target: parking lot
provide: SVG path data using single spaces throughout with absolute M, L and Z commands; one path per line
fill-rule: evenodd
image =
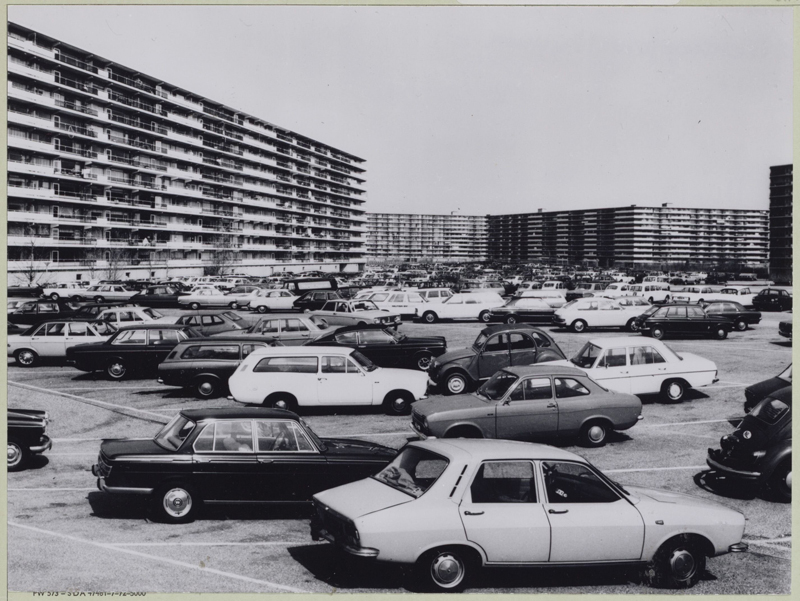
M 127 499 L 98 492 L 90 471 L 102 438 L 150 437 L 180 409 L 236 405 L 225 398 L 198 402 L 186 391 L 160 385 L 153 379 L 129 379 L 118 383 L 56 363 L 25 370 L 8 361 L 8 406 L 48 410 L 52 419 L 48 429 L 54 447 L 25 471 L 8 475 L 8 590 L 16 591 L 189 592 L 404 592 L 412 589 L 401 568 L 343 564 L 328 544 L 311 542 L 307 507 L 213 508 L 189 525 L 169 525 L 149 522 L 146 503 L 140 498 Z M 707 573 L 691 594 L 786 594 L 790 593 L 791 506 L 770 501 L 754 491 L 725 487 L 707 475 L 706 448 L 718 446 L 720 436 L 730 432 L 743 413 L 744 387 L 777 374 L 791 362 L 791 343 L 778 335 L 778 322 L 787 318 L 786 313 L 765 313 L 761 324 L 723 340 L 664 340 L 674 350 L 694 353 L 717 363 L 720 381 L 710 387 L 692 391 L 681 404 L 667 404 L 656 398 L 644 398 L 644 420 L 626 432 L 613 434 L 605 448 L 587 449 L 565 440 L 565 448 L 582 455 L 620 483 L 666 489 L 717 500 L 743 512 L 747 519 L 745 539 L 751 552 L 709 559 Z M 484 593 L 658 593 L 639 582 L 636 573 L 619 569 L 485 570 L 471 591 Z M 360 438 L 399 448 L 412 436 L 409 417 L 388 417 L 378 409 L 315 410 L 303 416 L 318 435 Z M 404 322 L 400 330 L 409 335 L 445 335 L 450 350 L 471 344 L 484 324 L 463 322 L 428 325 Z M 619 331 L 591 331 L 579 334 L 554 329 L 550 332 L 567 356 L 571 356 L 590 338 L 620 335 Z

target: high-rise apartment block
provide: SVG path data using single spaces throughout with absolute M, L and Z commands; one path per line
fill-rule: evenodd
M 770 239 L 769 262 L 770 277 L 778 283 L 792 283 L 792 236 L 793 230 L 792 225 L 793 165 L 783 165 L 770 167 L 770 202 L 769 235 Z
M 48 280 L 194 275 L 221 270 L 261 275 L 288 270 L 358 271 L 365 263 L 365 170 L 359 157 L 216 102 L 11 22 L 8 31 L 8 278 L 14 284 L 31 272 L 46 273 Z

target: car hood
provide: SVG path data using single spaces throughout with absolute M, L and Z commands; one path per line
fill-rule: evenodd
M 433 346 L 446 347 L 446 338 L 442 336 L 432 336 L 430 337 L 409 337 L 403 340 L 400 344 L 406 346 L 410 345 L 417 346 L 424 346 L 429 347 Z
M 485 409 L 490 402 L 485 400 L 473 393 L 449 396 L 438 396 L 416 402 L 413 406 L 414 411 L 422 416 L 429 417 L 438 413 L 470 409 L 478 408 Z
M 476 354 L 473 348 L 461 348 L 449 351 L 439 356 L 435 361 L 439 364 L 444 364 L 450 362 L 472 357 Z
M 107 458 L 114 459 L 126 455 L 162 455 L 170 452 L 160 446 L 151 438 L 145 439 L 105 439 L 101 444 L 100 450 Z
M 414 497 L 395 489 L 372 478 L 367 478 L 318 493 L 313 497 L 319 502 L 344 516 L 353 520 L 366 515 L 414 500 Z
M 355 455 L 372 457 L 377 458 L 386 458 L 387 462 L 396 456 L 398 451 L 395 449 L 367 441 L 352 439 L 322 438 L 327 448 L 327 455 Z
M 688 507 L 714 509 L 731 509 L 726 506 L 714 500 L 706 499 L 691 495 L 658 489 L 630 486 L 625 485 L 625 489 L 634 497 L 631 501 L 638 505 L 642 503 L 646 504 L 659 503 L 678 505 L 682 507 Z

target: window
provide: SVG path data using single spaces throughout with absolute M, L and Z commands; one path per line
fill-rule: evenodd
M 58 313 L 58 307 L 56 303 L 49 303 L 45 302 L 39 304 L 39 313 Z
M 507 338 L 505 334 L 500 334 L 490 337 L 484 348 L 484 352 L 504 352 L 508 350 L 508 345 Z
M 546 336 L 539 332 L 532 332 L 532 336 L 535 342 L 537 347 L 542 348 L 547 348 L 551 347 L 551 342 Z
M 424 494 L 445 470 L 449 460 L 425 450 L 413 447 L 407 447 L 385 468 L 372 478 L 413 497 L 417 498 Z
M 322 361 L 321 372 L 330 374 L 337 373 L 346 373 L 346 364 L 345 357 L 341 356 L 323 356 Z
M 163 330 L 159 329 L 149 331 L 149 340 L 148 345 L 151 346 L 175 345 L 180 341 L 177 330 Z
M 315 449 L 300 426 L 295 421 L 272 420 L 256 421 L 257 448 L 259 452 L 314 452 Z
M 127 330 L 120 333 L 111 344 L 118 345 L 146 345 L 147 334 L 146 330 Z
M 535 345 L 532 339 L 528 336 L 521 334 L 511 334 L 507 336 L 509 337 L 510 347 L 512 351 L 517 350 L 535 350 Z
M 618 367 L 626 365 L 626 349 L 624 348 L 608 349 L 596 367 Z
M 298 319 L 289 319 L 287 320 L 282 320 L 282 331 L 287 332 L 304 332 L 308 331 L 308 327 L 302 322 Z
M 224 320 L 218 316 L 212 315 L 203 315 L 202 318 L 202 324 L 205 326 L 212 325 L 216 325 L 223 324 Z
M 264 348 L 268 345 L 262 344 L 242 344 L 242 356 L 243 360 L 246 357 L 256 349 L 260 348 Z
M 698 318 L 702 318 L 706 315 L 701 308 L 697 307 L 688 307 L 686 309 L 688 317 L 693 318 L 691 317 Z
M 197 451 L 228 452 L 252 452 L 252 422 L 246 421 L 219 422 L 207 425 L 195 441 L 193 448 Z
M 24 313 L 37 313 L 38 307 L 36 302 L 27 302 L 22 305 L 21 312 Z
M 405 302 L 405 295 L 401 294 L 395 294 L 391 296 L 390 295 L 389 302 L 394 302 L 401 303 Z
M 524 381 L 511 393 L 510 400 L 548 400 L 552 398 L 551 384 L 549 378 L 531 378 Z
M 650 346 L 631 347 L 629 356 L 630 360 L 630 365 L 636 365 L 662 363 L 666 362 L 659 352 Z
M 427 293 L 427 297 L 428 299 L 433 298 L 438 298 L 441 296 L 440 295 L 439 291 L 430 291 Z
M 182 359 L 205 359 L 228 360 L 239 360 L 239 349 L 238 345 L 195 345 L 186 349 L 181 356 Z
M 525 461 L 497 461 L 482 464 L 470 488 L 471 492 L 472 502 L 480 504 L 489 503 L 533 503 L 537 501 L 533 468 L 532 463 Z
M 576 463 L 564 462 L 543 462 L 542 467 L 545 478 L 545 488 L 549 503 L 608 503 L 618 501 L 620 497 L 587 466 Z
M 556 397 L 559 398 L 567 398 L 579 396 L 589 395 L 590 391 L 582 384 L 578 381 L 572 378 L 554 378 Z
M 87 322 L 74 322 L 69 324 L 68 330 L 69 332 L 69 336 L 86 336 L 90 335 Z
M 183 442 L 193 430 L 196 424 L 182 415 L 178 414 L 164 426 L 160 432 L 155 436 L 154 441 L 163 448 L 174 451 L 178 449 L 183 443 Z
M 47 325 L 45 332 L 45 336 L 64 336 L 65 334 L 66 324 L 62 323 L 53 323 Z
M 381 330 L 364 330 L 359 333 L 360 339 L 362 344 L 390 344 L 396 342 L 392 336 Z
M 272 333 L 275 334 L 279 333 L 279 328 L 280 320 L 270 320 L 262 322 L 260 332 L 264 334 L 268 334 Z
M 376 294 L 369 299 L 375 302 L 381 302 L 385 301 L 388 297 L 389 295 L 385 293 L 379 293 L 381 294 Z
M 686 307 L 670 307 L 666 313 L 667 317 L 674 318 L 686 318 L 687 314 Z M 658 315 L 661 316 L 660 311 L 659 311 Z
M 348 332 L 336 335 L 335 339 L 337 343 L 347 345 L 356 345 L 358 344 L 356 332 Z
M 318 357 L 269 357 L 260 360 L 253 370 L 254 373 L 268 372 L 271 373 L 279 372 L 284 373 L 317 373 L 318 367 Z

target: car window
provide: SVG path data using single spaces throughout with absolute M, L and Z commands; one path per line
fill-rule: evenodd
M 118 345 L 146 345 L 147 335 L 146 330 L 127 330 L 120 333 L 111 344 Z
M 93 322 L 92 326 L 97 333 L 102 336 L 109 336 L 117 331 L 116 326 L 105 322 Z
M 280 320 L 269 320 L 261 323 L 260 329 L 260 333 L 268 334 L 270 333 L 277 334 L 279 331 Z
M 53 323 L 51 324 L 47 324 L 44 335 L 49 336 L 65 336 L 66 324 L 64 323 Z
M 260 348 L 264 348 L 268 345 L 261 343 L 263 344 L 258 344 L 254 343 L 250 344 L 242 344 L 242 356 L 243 360 L 246 357 L 256 349 Z
M 395 340 L 392 336 L 381 330 L 364 330 L 359 333 L 361 344 L 389 344 L 394 343 Z
M 405 447 L 389 465 L 372 478 L 413 497 L 418 498 L 428 490 L 445 470 L 449 462 L 445 458 L 425 450 L 414 447 Z
M 506 334 L 498 334 L 489 338 L 484 348 L 484 352 L 493 352 L 508 351 L 508 342 Z
M 705 314 L 701 308 L 697 307 L 689 307 L 686 309 L 688 317 L 693 317 L 700 318 L 704 317 Z
M 582 384 L 578 381 L 572 378 L 555 378 L 554 380 L 556 396 L 558 398 L 566 398 L 589 395 L 590 391 Z
M 619 500 L 619 496 L 588 467 L 577 463 L 565 462 L 541 462 L 545 478 L 545 489 L 549 503 L 609 503 Z
M 533 339 L 523 334 L 513 333 L 508 335 L 511 350 L 531 350 L 535 349 L 535 345 Z
M 227 422 L 223 421 L 207 425 L 195 441 L 194 446 L 195 451 L 230 452 L 248 453 L 253 451 L 253 441 L 252 422 L 248 420 Z
M 336 342 L 340 344 L 351 345 L 356 345 L 358 344 L 356 332 L 346 332 L 335 336 Z
M 332 374 L 336 373 L 341 374 L 346 373 L 346 358 L 343 356 L 323 356 L 321 359 L 321 373 Z
M 549 378 L 530 378 L 522 381 L 512 393 L 511 400 L 546 400 L 552 398 L 551 382 Z
M 318 369 L 318 361 L 317 357 L 268 357 L 260 360 L 253 370 L 254 373 L 267 372 L 273 373 L 277 372 L 286 373 L 317 373 Z
M 639 346 L 630 348 L 629 359 L 631 365 L 636 365 L 660 363 L 665 363 L 666 361 L 658 351 L 649 346 Z
M 608 349 L 598 363 L 597 367 L 617 367 L 626 365 L 626 350 L 623 346 L 623 348 Z
M 238 345 L 233 344 L 231 345 L 197 345 L 189 347 L 181 356 L 182 359 L 205 359 L 228 360 L 239 360 L 239 349 Z
M 58 308 L 57 304 L 53 303 L 39 303 L 39 313 L 58 313 Z
M 433 298 L 437 298 L 441 297 L 439 291 L 428 291 L 426 295 L 425 295 L 428 299 Z
M 90 335 L 88 324 L 85 322 L 75 322 L 68 325 L 68 332 L 69 336 L 86 336 Z
M 277 420 L 261 420 L 256 422 L 257 452 L 314 452 L 315 449 L 300 426 L 295 421 Z
M 537 502 L 535 482 L 532 463 L 525 461 L 495 461 L 482 464 L 470 488 L 472 502 L 480 504 L 493 503 L 533 503 Z
M 180 341 L 177 330 L 165 330 L 157 329 L 155 330 L 149 330 L 149 336 L 148 345 L 153 346 L 174 345 Z
M 287 320 L 282 320 L 282 331 L 287 332 L 304 332 L 310 330 L 303 322 L 298 319 L 289 319 Z

